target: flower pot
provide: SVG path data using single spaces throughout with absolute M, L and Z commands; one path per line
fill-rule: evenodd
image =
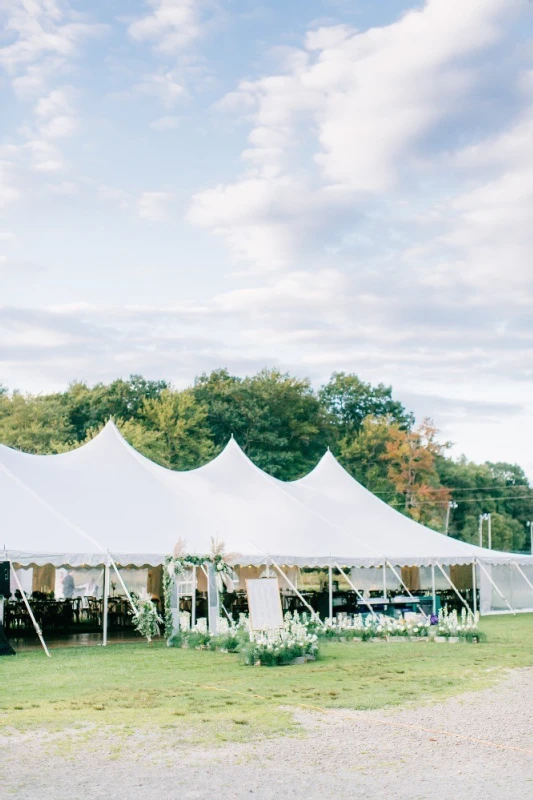
M 306 662 L 307 661 L 314 661 L 316 660 L 315 655 L 311 654 L 307 654 L 304 657 Z
M 459 637 L 449 637 L 448 640 L 449 643 L 457 643 L 460 641 Z
M 435 635 L 434 640 L 436 643 L 444 643 L 448 641 L 447 637 L 441 636 L 436 636 Z
M 300 657 L 296 657 L 291 663 L 293 665 L 298 665 L 305 664 L 306 658 L 303 656 Z

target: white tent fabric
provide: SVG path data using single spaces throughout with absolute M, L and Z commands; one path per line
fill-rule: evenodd
M 190 472 L 177 472 L 163 468 L 133 450 L 111 421 L 92 441 L 66 454 L 44 456 L 28 455 L 0 445 L 0 502 L 2 529 L 0 540 L 12 560 L 24 564 L 93 565 L 105 562 L 107 549 L 119 564 L 139 566 L 160 564 L 179 538 L 184 539 L 190 552 L 209 553 L 214 539 L 222 543 L 236 565 L 263 565 L 268 557 L 279 564 L 305 566 L 380 566 L 387 560 L 396 565 L 467 564 L 480 557 L 495 565 L 517 559 L 526 564 L 532 558 L 494 553 L 446 537 L 416 523 L 392 509 L 361 486 L 328 453 L 308 476 L 292 483 L 282 482 L 264 473 L 249 460 L 234 440 L 211 463 Z
M 382 563 L 385 558 L 392 563 L 401 566 L 427 566 L 437 563 L 451 565 L 472 563 L 476 558 L 492 564 L 505 564 L 515 561 L 526 564 L 533 563 L 532 556 L 493 551 L 460 541 L 424 526 L 405 516 L 378 498 L 354 479 L 328 451 L 315 468 L 306 476 L 289 484 L 294 495 L 309 507 L 314 509 L 338 524 L 345 524 L 352 519 L 354 535 L 371 545 L 381 558 L 376 564 Z
M 355 564 L 361 556 L 352 557 L 353 542 L 350 536 L 303 504 L 280 482 L 276 482 L 252 464 L 233 440 L 220 456 L 201 469 L 180 473 L 160 467 L 134 450 L 123 438 L 114 423 L 108 423 L 101 433 L 88 443 L 68 453 L 48 456 L 30 455 L 0 446 L 0 504 L 4 534 L 3 543 L 11 558 L 18 563 L 88 565 L 104 562 L 107 549 L 119 563 L 139 566 L 160 564 L 179 538 L 185 539 L 190 552 L 209 553 L 213 539 L 224 542 L 226 552 L 235 554 L 234 563 L 263 564 L 268 556 L 279 564 L 312 566 L 327 565 L 332 556 L 346 564 Z M 372 549 L 362 546 L 363 557 L 371 557 Z

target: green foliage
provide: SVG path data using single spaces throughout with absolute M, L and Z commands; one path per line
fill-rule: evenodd
M 392 399 L 392 387 L 388 387 L 383 384 L 373 386 L 360 380 L 356 375 L 341 372 L 332 374 L 330 381 L 320 389 L 319 395 L 321 402 L 327 411 L 331 413 L 344 436 L 351 436 L 359 431 L 364 420 L 368 417 L 389 419 L 403 427 L 409 427 L 413 422 L 413 415 L 408 412 L 400 402 Z
M 225 370 L 219 370 L 207 375 L 202 375 L 196 380 L 193 390 L 195 398 L 207 408 L 207 421 L 212 432 L 216 448 L 221 449 L 233 434 L 241 447 L 256 464 L 274 476 L 287 480 L 296 479 L 310 470 L 322 455 L 333 434 L 331 420 L 307 379 L 299 379 L 275 370 L 263 370 L 253 377 L 239 378 L 231 375 Z
M 60 399 L 56 396 L 31 396 L 15 392 L 10 396 L 4 392 L 0 394 L 0 443 L 31 453 L 40 454 L 62 452 L 70 447 L 68 443 L 72 436 L 72 429 Z
M 174 391 L 165 387 L 157 398 L 145 400 L 140 410 L 140 418 L 147 430 L 157 434 L 165 464 L 174 469 L 185 470 L 197 467 L 210 460 L 215 453 L 210 431 L 207 421 L 207 408 L 197 400 L 192 390 Z

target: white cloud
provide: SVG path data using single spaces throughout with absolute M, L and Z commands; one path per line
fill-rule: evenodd
M 223 236 L 234 256 L 261 268 L 290 265 L 301 252 L 312 229 L 337 210 L 360 206 L 364 194 L 376 196 L 392 189 L 406 170 L 416 168 L 415 145 L 471 91 L 475 75 L 469 60 L 484 47 L 496 42 L 503 32 L 501 20 L 509 6 L 504 0 L 471 0 L 466 11 L 461 0 L 428 0 L 420 10 L 410 11 L 393 24 L 359 33 L 346 26 L 328 26 L 307 34 L 304 47 L 284 55 L 285 72 L 242 83 L 216 107 L 234 110 L 239 100 L 248 116 L 253 103 L 253 126 L 242 159 L 249 166 L 243 179 L 195 194 L 188 219 Z M 301 169 L 294 167 L 310 152 Z
M 176 116 L 165 116 L 153 121 L 150 125 L 150 127 L 157 132 L 162 133 L 170 131 L 179 129 L 180 125 L 180 118 Z
M 31 2 L 13 2 L 5 0 L 0 7 L 0 11 L 4 11 L 5 22 L 4 27 L 10 38 L 14 37 L 14 41 L 0 48 L 0 64 L 12 75 L 19 77 L 18 88 L 26 91 L 33 85 L 42 84 L 38 68 L 33 65 L 45 58 L 57 58 L 61 64 L 63 59 L 74 57 L 78 52 L 80 44 L 87 38 L 100 35 L 107 30 L 106 26 L 85 21 L 79 13 L 71 11 L 67 3 L 60 0 L 31 0 Z M 19 72 L 28 69 L 22 76 L 26 80 L 21 85 Z M 46 72 L 51 65 L 49 60 L 43 68 Z
M 174 197 L 171 193 L 163 192 L 143 192 L 137 202 L 137 210 L 139 217 L 153 221 L 160 221 L 166 219 L 168 212 L 168 205 Z
M 183 84 L 176 79 L 175 74 L 171 71 L 168 71 L 145 76 L 141 83 L 136 84 L 135 89 L 140 92 L 154 96 L 162 103 L 164 107 L 169 109 L 173 107 L 178 100 L 186 93 Z
M 28 140 L 24 146 L 30 153 L 32 158 L 33 168 L 38 172 L 54 172 L 62 170 L 65 166 L 65 164 L 61 153 L 56 146 L 51 143 L 44 138 L 37 138 Z
M 203 33 L 202 16 L 203 7 L 209 5 L 201 0 L 148 0 L 148 5 L 153 9 L 151 13 L 133 22 L 128 29 L 130 36 L 137 41 L 153 41 L 157 50 L 164 55 L 172 55 L 186 47 L 201 37 Z

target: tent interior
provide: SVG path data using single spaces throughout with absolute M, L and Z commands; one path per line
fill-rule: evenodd
M 278 575 L 285 609 L 314 608 L 322 616 L 368 610 L 368 601 L 423 598 L 429 612 L 440 602 L 460 608 L 463 603 L 486 614 L 533 609 L 533 560 L 532 555 L 500 553 L 459 541 L 420 525 L 384 503 L 348 474 L 329 451 L 306 477 L 290 483 L 273 478 L 253 464 L 233 439 L 212 462 L 189 472 L 176 472 L 157 465 L 133 449 L 111 421 L 94 439 L 74 450 L 59 455 L 35 456 L 0 445 L 0 506 L 3 512 L 5 557 L 15 568 L 10 625 L 17 630 L 28 622 L 20 595 L 22 590 L 44 608 L 55 608 L 47 622 L 52 628 L 98 629 L 102 624 L 105 569 L 111 566 L 108 609 L 110 627 L 127 628 L 132 624 L 124 589 L 134 593 L 146 589 L 162 611 L 162 573 L 164 561 L 180 539 L 188 553 L 208 555 L 217 544 L 234 567 L 234 585 L 222 595 L 223 607 L 231 617 L 246 610 L 245 578 Z M 206 578 L 201 569 L 195 571 L 195 617 L 206 616 Z M 191 611 L 193 592 L 182 586 L 180 608 Z

